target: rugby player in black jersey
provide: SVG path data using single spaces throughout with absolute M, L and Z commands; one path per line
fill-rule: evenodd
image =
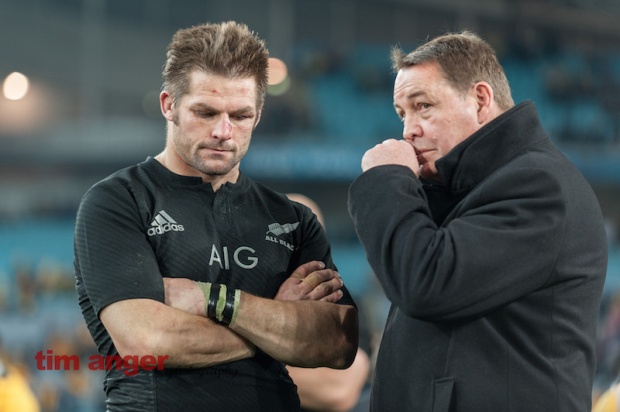
M 263 42 L 243 24 L 230 23 L 206 24 L 177 31 L 168 49 L 159 104 L 167 123 L 166 144 L 161 154 L 117 172 L 92 187 L 83 197 L 77 217 L 75 239 L 75 271 L 80 305 L 87 324 L 102 356 L 167 357 L 162 371 L 142 369 L 132 377 L 115 367 L 107 371 L 104 384 L 108 411 L 291 411 L 299 409 L 299 397 L 284 364 L 306 367 L 346 368 L 353 362 L 358 344 L 357 310 L 333 263 L 326 234 L 311 210 L 248 178 L 238 168 L 248 149 L 253 131 L 259 122 L 267 85 L 268 53 Z

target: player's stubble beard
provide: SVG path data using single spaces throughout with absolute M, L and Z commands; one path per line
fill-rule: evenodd
M 188 165 L 194 169 L 208 176 L 222 176 L 231 172 L 240 162 L 247 152 L 251 139 L 251 134 L 247 138 L 247 144 L 241 147 L 236 146 L 232 140 L 224 141 L 213 139 L 216 143 L 208 145 L 209 144 L 201 143 L 192 146 L 192 141 L 183 134 L 179 125 L 179 116 L 175 109 L 173 116 L 172 136 L 174 149 L 179 157 Z M 211 159 L 203 157 L 200 152 L 204 148 L 226 150 L 227 152 L 220 155 L 213 155 L 223 158 L 221 159 Z M 225 161 L 222 160 L 225 157 L 230 157 Z

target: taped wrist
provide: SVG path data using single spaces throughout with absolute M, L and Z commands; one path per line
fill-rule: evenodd
M 241 290 L 228 288 L 225 284 L 218 284 L 216 283 L 193 281 L 200 289 L 204 295 L 206 308 L 205 309 L 206 317 L 221 324 L 231 326 L 236 320 L 240 298 Z

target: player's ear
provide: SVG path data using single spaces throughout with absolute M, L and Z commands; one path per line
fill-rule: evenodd
M 256 128 L 261 118 L 262 113 L 262 109 L 257 112 L 256 120 L 254 125 L 254 129 Z
M 165 90 L 160 93 L 159 99 L 160 101 L 160 109 L 164 117 L 169 121 L 173 121 L 174 114 L 173 109 L 173 104 L 174 102 L 171 94 Z

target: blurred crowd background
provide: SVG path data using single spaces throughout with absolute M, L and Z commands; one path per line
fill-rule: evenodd
M 383 139 L 401 136 L 401 124 L 392 110 L 393 75 L 388 54 L 394 44 L 408 51 L 426 39 L 448 31 L 468 29 L 481 33 L 497 50 L 511 84 L 515 101 L 533 100 L 552 139 L 583 172 L 598 195 L 608 227 L 610 260 L 599 325 L 599 360 L 594 397 L 616 379 L 620 370 L 620 256 L 617 237 L 620 214 L 620 4 L 617 0 L 51 0 L 0 0 L 0 198 L 0 380 L 7 368 L 21 373 L 43 411 L 86 412 L 103 410 L 102 372 L 87 369 L 88 357 L 97 354 L 81 317 L 75 293 L 72 263 L 74 215 L 82 194 L 94 183 L 118 169 L 141 161 L 163 149 L 165 124 L 159 112 L 158 95 L 166 47 L 176 29 L 208 21 L 234 20 L 243 22 L 265 39 L 272 55 L 286 63 L 287 76 L 281 83 L 271 86 L 262 118 L 242 168 L 244 173 L 283 192 L 303 193 L 316 201 L 322 208 L 336 263 L 348 287 L 364 308 L 376 343 L 380 337 L 388 305 L 372 275 L 346 210 L 347 188 L 359 172 L 362 153 Z M 83 360 L 78 370 L 40 370 L 34 358 L 37 352 L 78 355 Z

